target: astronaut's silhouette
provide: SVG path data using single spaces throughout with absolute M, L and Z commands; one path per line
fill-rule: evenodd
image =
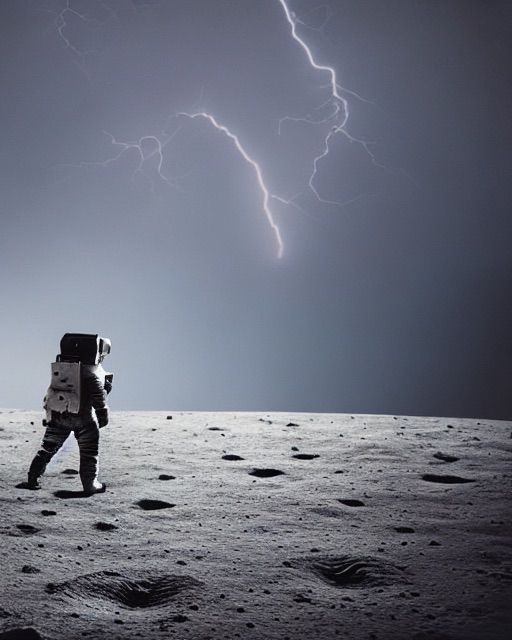
M 107 425 L 109 420 L 106 398 L 112 387 L 113 374 L 106 373 L 102 366 L 103 359 L 111 350 L 111 341 L 94 334 L 64 334 L 60 344 L 61 351 L 52 367 L 52 375 L 51 382 L 44 400 L 44 407 L 47 413 L 46 428 L 41 447 L 33 459 L 29 469 L 27 489 L 40 489 L 39 479 L 44 472 L 48 463 L 61 447 L 69 435 L 73 431 L 78 443 L 80 455 L 80 477 L 85 493 L 89 495 L 105 491 L 106 485 L 98 481 L 98 460 L 99 428 Z

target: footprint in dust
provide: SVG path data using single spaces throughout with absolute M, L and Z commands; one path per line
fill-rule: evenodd
M 475 482 L 475 480 L 452 475 L 423 474 L 422 479 L 428 482 L 446 484 L 455 484 L 470 483 Z
M 222 458 L 223 460 L 234 461 L 239 461 L 244 460 L 244 458 L 235 454 L 225 454 L 227 455 L 223 455 Z
M 437 452 L 432 456 L 437 459 L 448 463 L 453 462 L 455 462 L 459 460 L 459 458 L 455 456 L 447 454 L 443 454 L 442 452 Z
M 296 459 L 305 460 L 311 460 L 320 457 L 319 454 L 315 454 L 297 453 L 299 454 L 294 454 L 292 457 Z
M 165 501 L 152 499 L 141 499 L 135 504 L 143 510 L 158 510 L 170 508 L 175 507 L 176 505 Z
M 284 472 L 276 469 L 264 468 L 255 468 L 248 474 L 260 478 L 267 478 L 276 476 L 280 475 L 284 475 Z
M 78 470 L 70 468 L 67 468 L 62 471 L 61 470 L 61 474 L 72 475 L 78 475 Z
M 338 499 L 338 502 L 347 506 L 354 507 L 364 507 L 365 505 L 363 502 L 357 499 Z

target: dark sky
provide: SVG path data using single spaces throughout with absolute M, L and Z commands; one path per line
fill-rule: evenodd
M 318 162 L 314 185 L 323 203 L 308 186 L 315 158 L 322 154 L 324 141 L 345 111 L 335 117 L 329 72 L 314 69 L 291 31 L 280 0 L 0 0 L 1 143 L 0 176 L 1 406 L 31 408 L 40 406 L 61 335 L 67 331 L 98 332 L 112 338 L 113 352 L 108 364 L 116 373 L 113 409 L 323 411 L 512 418 L 512 169 L 511 136 L 512 91 L 510 79 L 512 5 L 508 2 L 473 0 L 336 0 L 327 7 L 319 0 L 288 0 L 299 36 L 309 47 L 317 64 L 333 67 L 345 92 L 350 116 L 344 130 L 330 136 L 329 154 Z M 258 163 L 268 192 L 295 205 L 269 200 L 283 240 L 283 258 L 263 209 L 263 194 L 254 171 L 230 139 L 204 118 L 191 119 L 178 113 L 206 112 L 236 135 L 247 154 Z

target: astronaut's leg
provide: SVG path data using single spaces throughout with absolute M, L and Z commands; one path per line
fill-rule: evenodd
M 93 422 L 75 429 L 75 436 L 78 442 L 80 454 L 80 477 L 85 493 L 91 494 L 105 491 L 105 485 L 98 481 L 98 458 L 99 436 L 99 427 Z
M 28 474 L 28 487 L 34 489 L 40 488 L 38 479 L 45 471 L 48 463 L 61 447 L 70 433 L 70 429 L 62 426 L 54 425 L 50 423 L 47 427 L 44 435 L 41 448 L 37 453 L 31 463 Z

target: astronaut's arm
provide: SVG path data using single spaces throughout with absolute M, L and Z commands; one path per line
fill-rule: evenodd
M 108 407 L 106 399 L 107 394 L 101 379 L 95 375 L 85 379 L 87 393 L 88 393 L 91 403 L 95 411 L 98 422 L 100 427 L 106 426 L 109 422 Z

